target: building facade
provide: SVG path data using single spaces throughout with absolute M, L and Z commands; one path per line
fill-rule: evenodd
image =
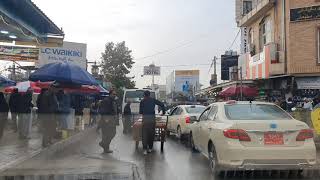
M 316 84 L 320 75 L 320 0 L 236 0 L 236 21 L 241 30 L 241 54 L 239 58 L 239 64 L 242 68 L 243 79 L 258 81 L 259 88 L 269 90 L 270 95 L 276 94 L 280 95 L 287 94 L 296 94 L 300 96 L 314 96 L 319 93 L 317 89 L 320 89 L 320 84 Z

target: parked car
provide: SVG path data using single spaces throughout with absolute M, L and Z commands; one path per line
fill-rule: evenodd
M 257 102 L 245 102 L 229 101 L 225 102 L 213 103 L 206 108 L 197 121 L 190 126 L 190 145 L 193 150 L 198 150 L 209 159 L 211 171 L 216 175 L 220 174 L 226 170 L 250 170 L 254 169 L 273 170 L 294 170 L 307 168 L 316 164 L 316 149 L 313 137 L 313 131 L 303 122 L 294 119 L 286 112 L 276 105 L 271 103 Z
M 177 137 L 177 138 L 182 139 L 190 132 L 188 125 L 192 123 L 199 118 L 200 114 L 205 110 L 205 106 L 199 105 L 180 105 L 176 107 L 169 113 L 168 120 L 167 130 L 169 134 L 171 133 L 175 133 Z

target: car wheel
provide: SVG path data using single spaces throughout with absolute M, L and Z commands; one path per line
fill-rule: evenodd
M 178 140 L 182 140 L 182 134 L 180 126 L 179 127 L 178 125 L 177 130 L 176 136 Z
M 192 152 L 196 152 L 197 151 L 195 145 L 194 146 L 194 142 L 193 138 L 192 133 L 190 133 L 189 138 L 189 145 L 190 147 Z
M 214 176 L 219 176 L 221 175 L 221 171 L 219 167 L 217 156 L 216 151 L 215 153 L 215 149 L 211 144 L 211 148 L 209 145 L 209 163 L 211 164 L 209 164 L 211 171 Z

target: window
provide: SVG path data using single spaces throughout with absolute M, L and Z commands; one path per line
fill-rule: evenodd
M 139 103 L 144 97 L 144 90 L 138 90 L 134 91 L 127 91 L 125 94 L 125 103 L 129 102 L 129 101 L 133 103 Z M 155 92 L 149 92 L 151 93 L 150 96 L 154 98 L 155 98 Z
M 264 17 L 259 24 L 259 46 L 260 52 L 262 52 L 265 45 L 271 42 L 272 42 L 272 28 L 271 21 L 269 17 Z
M 176 109 L 173 113 L 173 115 L 180 115 L 182 113 L 182 109 L 179 107 L 177 108 Z
M 233 105 L 225 105 L 225 113 L 228 119 L 231 120 L 291 120 L 292 118 L 284 111 L 278 107 L 274 105 L 264 104 L 235 104 Z
M 212 107 L 209 114 L 208 115 L 208 119 L 211 120 L 215 120 L 218 108 L 216 107 L 218 106 L 212 106 Z
M 252 9 L 252 1 L 244 0 L 243 3 L 243 15 L 245 15 L 249 13 Z
M 185 107 L 186 112 L 190 114 L 199 114 L 203 112 L 204 111 L 206 107 L 204 106 L 187 106 L 189 107 Z
M 199 119 L 201 121 L 206 121 L 208 119 L 208 115 L 210 110 L 210 108 L 207 108 L 202 114 Z

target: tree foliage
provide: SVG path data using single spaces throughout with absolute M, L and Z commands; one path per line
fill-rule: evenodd
M 132 51 L 125 45 L 125 41 L 116 44 L 115 43 L 111 42 L 106 43 L 105 47 L 105 51 L 102 54 L 102 58 L 101 56 L 102 62 L 102 72 L 107 81 L 111 82 L 116 89 L 119 90 L 123 88 L 134 88 L 135 86 L 135 82 L 130 79 L 132 78 L 127 77 L 134 63 L 132 55 L 131 56 Z

